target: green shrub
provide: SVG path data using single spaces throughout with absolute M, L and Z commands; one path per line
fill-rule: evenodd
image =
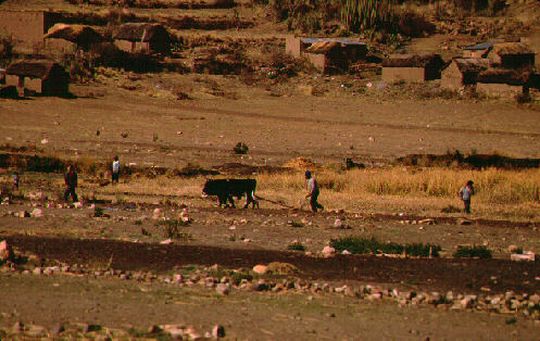
M 475 245 L 471 246 L 458 246 L 457 251 L 453 255 L 453 257 L 458 258 L 474 258 L 487 259 L 492 258 L 492 251 L 484 246 L 480 246 Z
M 354 254 L 375 254 L 379 253 L 390 254 L 406 254 L 410 256 L 425 257 L 438 257 L 441 250 L 441 247 L 437 245 L 420 243 L 406 244 L 405 245 L 391 242 L 389 243 L 382 243 L 373 238 L 346 237 L 342 238 L 331 240 L 331 246 L 340 252 L 346 250 Z
M 103 209 L 99 207 L 95 207 L 94 210 L 94 217 L 102 217 L 104 214 Z
M 247 154 L 249 150 L 248 146 L 244 143 L 239 141 L 233 149 L 234 153 L 237 154 Z
M 184 232 L 180 232 L 179 229 L 181 227 L 188 226 L 190 222 L 185 222 L 181 220 L 172 219 L 168 220 L 159 221 L 156 225 L 164 228 L 164 236 L 167 238 L 174 239 L 191 240 L 192 238 L 191 234 Z
M 302 244 L 299 242 L 293 242 L 287 246 L 287 249 L 293 251 L 302 251 L 302 252 L 306 250 L 306 247 Z

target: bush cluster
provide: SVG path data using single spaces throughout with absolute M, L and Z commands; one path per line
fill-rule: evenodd
M 492 258 L 492 252 L 485 246 L 480 246 L 475 245 L 471 246 L 458 246 L 457 251 L 453 255 L 453 257 L 458 258 L 474 258 L 487 259 Z
M 346 250 L 354 254 L 377 254 L 381 253 L 388 254 L 406 254 L 410 256 L 427 257 L 438 257 L 441 250 L 440 245 L 417 243 L 410 244 L 386 243 L 378 242 L 375 238 L 369 238 L 351 237 L 353 236 L 330 240 L 331 241 L 330 245 L 340 252 Z

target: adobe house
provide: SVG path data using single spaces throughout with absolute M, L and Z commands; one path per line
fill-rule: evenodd
M 511 69 L 526 68 L 530 69 L 534 67 L 535 63 L 535 52 L 532 50 L 524 43 L 507 42 L 505 43 L 498 43 L 494 44 L 492 51 L 487 55 L 491 65 Z
M 399 81 L 420 82 L 438 79 L 441 77 L 441 70 L 444 65 L 444 61 L 439 54 L 425 54 L 421 55 L 400 54 L 396 55 L 392 55 L 383 61 L 382 66 L 382 80 L 388 83 Z
M 477 58 L 456 58 L 441 72 L 441 86 L 451 89 L 457 90 L 466 87 L 475 88 L 477 79 L 479 73 L 488 69 L 489 67 L 489 62 L 487 59 Z
M 40 11 L 0 11 L 0 31 L 5 31 L 20 45 L 26 47 L 32 47 L 43 44 L 43 38 L 48 29 L 61 20 L 61 15 L 57 13 Z
M 485 42 L 477 44 L 468 46 L 467 46 L 463 48 L 463 57 L 466 58 L 487 58 L 487 56 L 493 47 L 493 43 L 489 42 Z
M 64 51 L 73 51 L 77 49 L 81 49 L 87 51 L 94 45 L 98 44 L 104 40 L 101 34 L 97 32 L 94 28 L 84 25 L 70 25 L 59 23 L 49 29 L 47 33 L 44 37 L 46 47 L 57 50 Z
M 121 25 L 121 26 L 114 36 L 114 42 L 117 47 L 122 50 L 131 53 L 145 53 L 143 54 L 159 53 L 166 54 L 170 52 L 171 38 L 168 32 L 161 24 L 139 23 L 129 23 Z
M 323 73 L 336 72 L 346 72 L 351 64 L 355 62 L 366 58 L 367 52 L 367 46 L 364 42 L 340 38 L 304 38 L 291 36 L 286 36 L 286 52 L 295 58 L 303 57 L 307 58 L 317 69 Z
M 48 95 L 55 95 L 62 96 L 68 93 L 69 76 L 65 70 L 59 64 L 49 60 L 23 60 L 10 64 L 6 70 L 6 85 L 16 87 L 18 91 L 19 95 L 23 96 L 27 93 L 31 94 Z
M 479 73 L 477 77 L 477 83 L 476 87 L 477 91 L 482 92 L 490 96 L 513 97 L 517 95 L 528 91 L 528 84 L 531 73 L 526 71 L 525 72 L 509 69 L 491 68 Z

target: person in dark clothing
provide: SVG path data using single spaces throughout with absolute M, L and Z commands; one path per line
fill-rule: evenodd
M 65 202 L 66 201 L 68 201 L 68 197 L 71 195 L 73 202 L 78 202 L 78 198 L 76 193 L 75 190 L 76 189 L 78 180 L 76 171 L 72 165 L 69 165 L 67 171 L 67 172 L 64 177 L 65 181 L 66 189 L 64 195 Z
M 318 209 L 325 209 L 322 205 L 318 203 L 318 197 L 320 193 L 319 187 L 317 182 L 308 169 L 305 173 L 306 182 L 308 194 L 304 197 L 307 199 L 310 198 L 310 205 L 313 212 L 317 212 Z
M 19 174 L 18 172 L 14 172 L 13 177 L 13 190 L 19 190 L 20 178 Z

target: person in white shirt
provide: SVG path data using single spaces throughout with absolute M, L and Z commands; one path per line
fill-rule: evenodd
M 112 164 L 112 184 L 117 183 L 119 182 L 120 164 L 118 156 L 115 156 L 113 161 Z
M 474 184 L 472 180 L 468 180 L 470 181 L 467 181 L 466 185 L 460 189 L 459 194 L 460 198 L 463 200 L 464 204 L 464 212 L 468 214 L 471 213 L 470 208 L 471 200 L 471 196 L 475 194 L 475 191 L 473 185 Z

